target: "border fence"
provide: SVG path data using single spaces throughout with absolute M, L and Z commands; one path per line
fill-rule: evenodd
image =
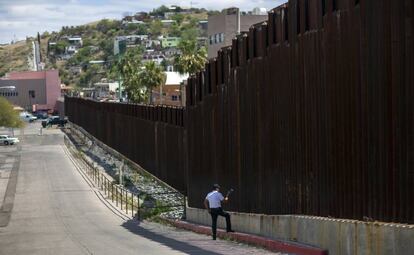
M 184 119 L 183 108 L 169 107 L 159 107 L 129 104 L 103 103 L 77 98 L 65 97 L 65 113 L 72 122 L 82 127 L 88 132 L 96 138 L 138 164 L 144 169 L 178 190 L 182 191 L 186 190 L 186 179 L 182 177 L 186 175 L 185 158 L 182 156 L 186 154 L 186 149 L 183 143 L 184 137 Z
M 223 187 L 237 190 L 227 208 L 233 211 L 273 214 L 300 214 L 363 220 L 369 219 L 389 222 L 414 223 L 413 193 L 414 189 L 414 66 L 414 3 L 410 0 L 291 0 L 286 4 L 269 11 L 269 21 L 252 26 L 249 31 L 235 38 L 231 46 L 220 50 L 217 57 L 206 64 L 205 70 L 190 77 L 186 89 L 187 104 L 185 109 L 165 108 L 154 110 L 154 107 L 99 103 L 71 98 L 66 99 L 67 114 L 71 120 L 110 146 L 119 151 L 174 187 L 186 187 L 189 206 L 202 208 L 202 202 L 212 183 L 218 182 Z M 151 112 L 166 112 L 168 116 Z

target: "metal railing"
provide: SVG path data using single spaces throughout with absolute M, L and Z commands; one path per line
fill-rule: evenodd
M 160 211 L 165 212 L 173 208 L 182 207 L 183 213 L 183 218 L 185 218 L 185 213 L 186 197 L 179 192 L 176 191 L 160 193 L 137 193 L 129 190 L 121 185 L 117 184 L 115 180 L 108 176 L 98 169 L 96 165 L 85 159 L 84 156 L 77 148 L 67 136 L 64 136 L 64 142 L 70 153 L 73 157 L 79 160 L 81 171 L 88 176 L 89 180 L 93 182 L 103 193 L 107 199 L 111 200 L 117 207 L 120 206 L 121 210 L 125 210 L 126 214 L 130 214 L 135 219 L 139 220 L 146 216 L 155 214 Z M 176 195 L 181 198 L 180 201 L 176 201 L 172 204 L 157 202 L 155 199 L 155 205 L 147 204 L 143 202 L 148 197 L 153 198 L 161 195 Z

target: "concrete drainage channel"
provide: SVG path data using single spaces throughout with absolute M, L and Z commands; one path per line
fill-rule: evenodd
M 71 127 L 63 130 L 65 134 L 65 144 L 72 157 L 81 162 L 79 165 L 83 173 L 105 195 L 107 199 L 111 201 L 133 218 L 140 219 L 144 219 L 157 216 L 167 219 L 181 219 L 185 218 L 185 211 L 186 199 L 184 195 L 156 179 L 147 173 L 143 173 L 140 169 L 136 169 L 123 159 L 118 157 L 99 144 L 99 142 L 93 140 L 83 133 L 75 128 Z

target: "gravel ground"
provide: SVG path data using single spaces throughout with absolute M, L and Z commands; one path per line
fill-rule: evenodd
M 74 129 L 66 130 L 65 131 L 75 144 L 79 144 L 78 149 L 83 152 L 89 162 L 96 165 L 101 171 L 105 173 L 114 180 L 119 180 L 119 170 L 122 166 L 124 179 L 130 185 L 126 185 L 126 188 L 132 192 L 139 194 L 146 194 L 146 198 L 142 206 L 153 207 L 154 205 L 169 206 L 172 207 L 165 208 L 166 212 L 162 212 L 160 216 L 172 219 L 181 219 L 183 216 L 183 212 L 184 196 L 176 191 L 162 184 L 155 179 L 145 175 L 139 174 L 137 170 L 133 169 L 122 161 L 122 160 L 115 157 L 103 148 L 99 146 L 81 133 L 81 132 Z

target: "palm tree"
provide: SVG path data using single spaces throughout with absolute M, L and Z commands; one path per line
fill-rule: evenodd
M 142 103 L 145 99 L 143 92 L 143 86 L 140 80 L 141 64 L 141 54 L 142 50 L 138 48 L 131 48 L 126 51 L 126 53 L 115 63 L 113 73 L 118 74 L 122 77 L 123 86 L 128 95 L 128 99 L 133 102 L 138 103 Z
M 147 96 L 149 96 L 149 100 L 150 104 L 152 104 L 152 89 L 158 86 L 161 86 L 160 89 L 161 87 L 160 100 L 162 97 L 162 85 L 165 83 L 166 77 L 165 73 L 164 73 L 162 68 L 156 65 L 156 63 L 152 61 L 150 61 L 146 63 L 145 62 L 143 70 L 140 73 L 139 78 L 140 76 L 140 81 L 143 87 L 145 87 Z M 148 94 L 149 91 L 149 95 Z
M 175 65 L 178 72 L 182 74 L 187 73 L 191 75 L 196 73 L 204 69 L 205 64 L 207 61 L 207 53 L 205 47 L 197 48 L 197 40 L 182 40 L 177 47 L 181 50 L 182 54 L 175 57 Z

